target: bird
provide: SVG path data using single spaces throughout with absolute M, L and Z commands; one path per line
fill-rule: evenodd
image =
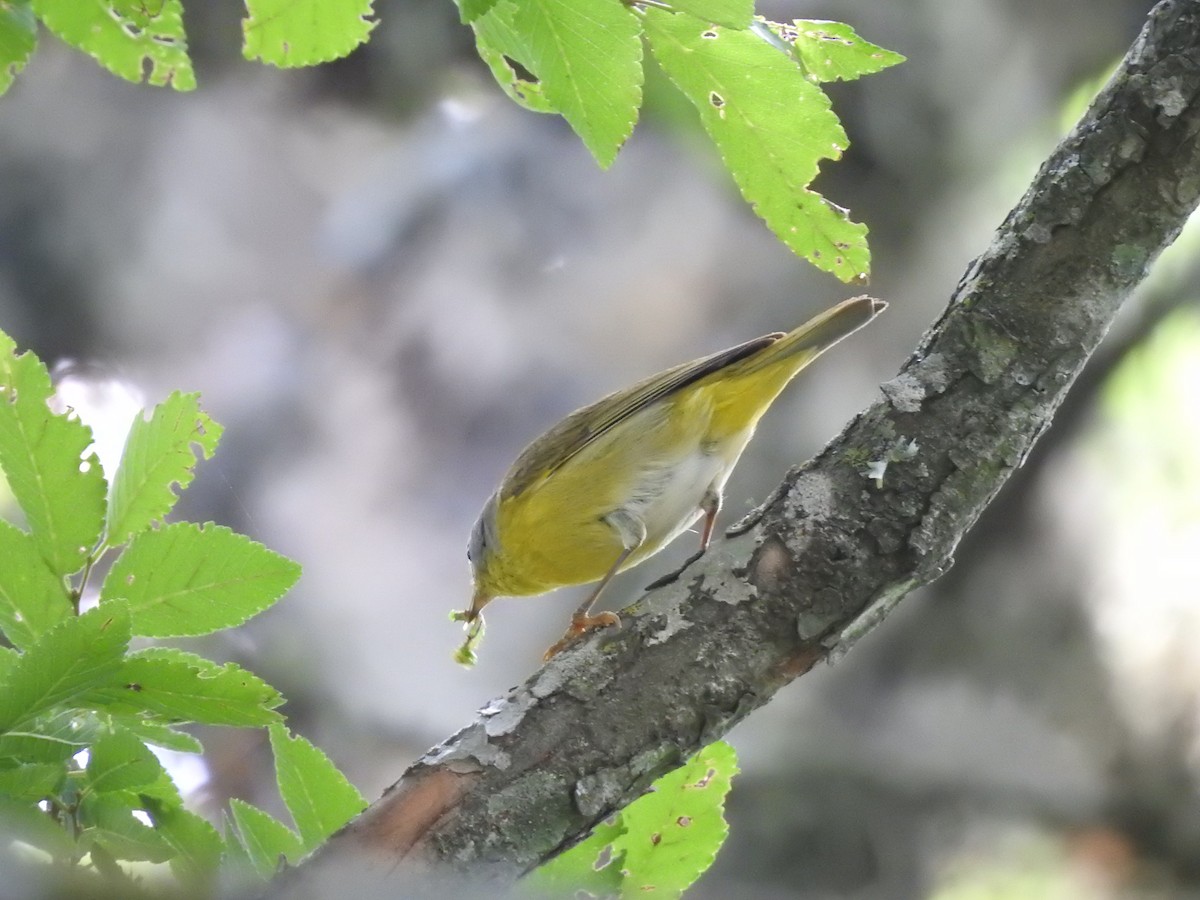
M 574 613 L 564 637 L 545 652 L 548 660 L 589 631 L 621 624 L 615 612 L 590 613 L 593 605 L 614 576 L 658 552 L 701 519 L 699 550 L 689 563 L 703 554 L 711 542 L 726 483 L 761 418 L 792 378 L 825 351 L 871 321 L 888 307 L 885 301 L 863 295 L 838 303 L 788 333 L 772 333 L 653 375 L 573 412 L 530 443 L 517 458 L 485 504 L 471 532 L 467 551 L 474 581 L 470 607 L 450 614 L 453 621 L 464 622 L 467 634 L 455 657 L 463 665 L 473 665 L 484 625 L 481 611 L 495 598 L 539 595 L 560 587 L 598 582 Z

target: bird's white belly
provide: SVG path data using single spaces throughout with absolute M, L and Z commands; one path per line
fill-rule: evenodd
M 645 469 L 624 510 L 641 520 L 646 529 L 646 543 L 657 549 L 685 530 L 701 516 L 700 504 L 711 487 L 719 494 L 727 476 L 726 461 L 720 454 L 703 452 L 698 448 L 687 455 L 670 463 Z

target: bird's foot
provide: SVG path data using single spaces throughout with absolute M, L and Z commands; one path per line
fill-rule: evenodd
M 563 637 L 546 651 L 543 657 L 543 661 L 548 661 L 570 645 L 589 632 L 599 629 L 613 626 L 620 627 L 620 618 L 613 612 L 604 612 L 593 616 L 587 615 L 581 615 L 573 617 L 570 625 Z

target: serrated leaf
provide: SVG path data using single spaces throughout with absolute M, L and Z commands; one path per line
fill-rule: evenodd
M 191 885 L 208 885 L 215 875 L 224 849 L 224 843 L 219 833 L 208 821 L 180 806 L 165 806 L 154 802 L 147 804 L 147 811 L 155 828 L 164 841 L 175 852 L 169 861 L 173 871 L 183 883 Z
M 669 5 L 676 11 L 690 15 L 707 23 L 721 25 L 738 29 L 748 28 L 753 18 L 754 8 L 753 0 L 675 0 Z
M 0 95 L 7 91 L 17 74 L 24 68 L 36 47 L 37 37 L 36 20 L 28 3 L 19 1 L 0 6 Z
M 109 792 L 142 787 L 153 783 L 163 772 L 162 766 L 151 750 L 139 739 L 130 733 L 118 730 L 101 737 L 91 746 L 86 771 L 88 784 L 92 791 Z
M 865 279 L 870 266 L 865 226 L 849 221 L 846 211 L 808 189 L 822 159 L 838 159 L 849 142 L 823 91 L 806 77 L 796 61 L 751 30 L 733 30 L 706 24 L 690 16 L 649 8 L 645 14 L 645 28 L 654 56 L 666 74 L 697 108 L 703 125 L 718 148 L 741 191 L 770 228 L 794 252 L 845 281 Z
M 135 810 L 141 811 L 141 803 L 132 795 L 121 793 L 103 793 L 84 796 L 79 807 L 79 818 L 84 827 L 81 836 L 84 843 L 96 843 L 118 859 L 165 862 L 173 856 L 172 848 L 157 830 L 145 824 L 134 815 Z
M 56 794 L 66 777 L 66 765 L 61 763 L 25 763 L 12 768 L 0 770 L 0 796 L 19 801 L 38 802 L 45 798 Z
M 18 648 L 26 647 L 49 629 L 72 614 L 72 607 L 61 579 L 50 570 L 31 536 L 0 519 L 0 628 L 11 643 Z
M 197 449 L 202 459 L 211 459 L 224 429 L 199 408 L 199 395 L 174 392 L 167 400 L 155 407 L 149 419 L 137 415 L 130 430 L 118 470 L 109 496 L 107 542 L 111 547 L 123 544 L 133 535 L 146 529 L 153 521 L 162 519 L 172 509 L 178 498 L 175 486 L 181 491 L 192 481 L 197 460 Z
M 181 522 L 137 534 L 113 565 L 101 588 L 101 608 L 118 598 L 128 602 L 134 634 L 155 637 L 195 636 L 235 626 L 270 607 L 295 583 L 300 571 L 298 564 L 225 527 Z
M 196 84 L 183 25 L 181 0 L 91 0 L 85 3 L 74 0 L 32 0 L 32 6 L 39 19 L 62 40 L 91 56 L 111 72 L 131 82 L 161 86 L 169 84 L 180 91 L 193 90 Z
M 840 22 L 811 19 L 795 19 L 790 24 L 765 22 L 771 31 L 790 44 L 805 70 L 817 81 L 851 80 L 877 72 L 905 61 L 905 57 L 862 39 L 851 26 Z
M 623 851 L 623 892 L 630 896 L 678 896 L 708 869 L 729 832 L 724 817 L 724 803 L 732 778 L 738 771 L 734 749 L 724 742 L 717 742 L 703 749 L 682 767 L 658 780 L 653 790 L 621 813 L 625 832 L 617 842 L 617 848 Z
M 73 709 L 58 709 L 25 722 L 19 727 L 0 735 L 0 758 L 30 762 L 61 763 L 89 745 L 109 729 L 101 725 L 94 714 Z
M 533 887 L 564 897 L 578 890 L 600 896 L 642 897 L 678 897 L 709 868 L 729 831 L 722 812 L 732 777 L 738 772 L 734 749 L 722 741 L 703 748 L 687 763 L 657 780 L 649 791 L 611 819 L 600 824 L 586 840 L 539 868 L 531 877 Z
M 11 492 L 25 514 L 36 546 L 55 574 L 62 576 L 78 571 L 97 542 L 103 526 L 106 483 L 96 454 L 83 455 L 93 440 L 91 430 L 76 418 L 53 414 L 48 404 L 53 392 L 48 370 L 32 353 L 16 354 L 13 341 L 0 331 L 0 468 L 5 472 Z
M 282 68 L 310 66 L 344 57 L 365 41 L 377 23 L 369 18 L 372 14 L 372 0 L 246 0 L 247 18 L 243 20 L 244 43 L 243 56 L 250 60 L 258 59 Z
M 113 725 L 123 728 L 135 735 L 148 744 L 162 748 L 184 753 L 200 754 L 204 750 L 202 743 L 194 736 L 185 732 L 177 731 L 168 724 L 154 719 L 148 719 L 137 713 L 125 714 L 109 710 L 108 717 Z
M 490 11 L 496 4 L 498 0 L 455 0 L 460 12 L 460 21 L 465 24 L 473 22 Z
M 285 825 L 267 813 L 248 803 L 235 798 L 230 801 L 230 812 L 237 831 L 237 837 L 251 867 L 264 880 L 271 878 L 279 869 L 282 861 L 297 863 L 305 852 L 299 836 Z
M 282 719 L 273 709 L 283 703 L 283 697 L 274 688 L 250 672 L 233 663 L 221 665 L 194 654 L 171 648 L 154 648 L 130 654 L 125 660 L 115 686 L 104 690 L 100 696 L 113 708 L 143 710 L 172 721 L 243 727 L 269 725 Z
M 301 839 L 304 852 L 309 852 L 342 826 L 367 805 L 365 800 L 323 752 L 301 736 L 290 736 L 284 725 L 273 725 L 268 729 L 275 762 L 278 786 L 282 798 L 294 820 Z
M 638 16 L 621 0 L 522 0 L 515 8 L 512 25 L 524 36 L 529 55 L 527 65 L 537 79 L 544 97 L 567 121 L 602 167 L 607 168 L 633 130 L 641 103 L 642 67 L 641 25 Z
M 530 110 L 543 113 L 556 113 L 556 108 L 544 96 L 542 86 L 537 80 L 528 77 L 532 60 L 524 35 L 516 30 L 513 21 L 517 6 L 507 0 L 502 0 L 472 23 L 476 39 L 477 52 L 490 69 L 496 80 L 511 99 Z
M 117 603 L 94 609 L 78 617 L 68 618 L 30 645 L 0 683 L 0 732 L 8 731 L 57 705 L 67 705 L 78 696 L 108 685 L 118 672 L 130 638 L 129 612 L 122 604 Z

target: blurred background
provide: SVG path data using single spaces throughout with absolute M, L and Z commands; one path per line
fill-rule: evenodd
M 570 410 L 649 373 L 803 319 L 855 291 L 790 256 L 745 206 L 681 98 L 652 70 L 642 122 L 610 171 L 601 173 L 563 122 L 515 108 L 491 80 L 449 0 L 380 3 L 373 40 L 346 60 L 311 71 L 280 72 L 241 60 L 238 3 L 191 3 L 186 20 L 201 87 L 191 95 L 123 83 L 48 36 L 0 106 L 0 327 L 58 367 L 63 392 L 96 426 L 102 451 L 117 455 L 132 414 L 175 389 L 202 391 L 207 410 L 228 429 L 216 459 L 203 465 L 178 514 L 232 525 L 304 564 L 301 585 L 274 609 L 233 634 L 192 648 L 252 667 L 286 693 L 291 724 L 325 749 L 373 799 L 422 751 L 469 721 L 475 709 L 531 673 L 577 603 L 578 592 L 494 603 L 478 667 L 467 672 L 450 661 L 462 633 L 446 616 L 470 599 L 465 543 L 477 511 L 523 445 Z M 1200 340 L 1195 254 L 1178 244 L 1118 323 L 1037 450 L 961 547 L 951 574 L 907 602 L 840 664 L 809 673 L 732 734 L 743 765 L 730 801 L 731 839 L 693 897 L 807 898 L 1200 896 L 1199 610 L 1193 576 L 1199 538 Z M 852 145 L 816 186 L 871 227 L 872 292 L 892 302 L 887 317 L 803 375 L 766 418 L 727 490 L 726 524 L 766 495 L 790 466 L 812 454 L 894 374 L 1052 147 L 1137 34 L 1151 2 L 1036 3 L 1029 0 L 774 2 L 758 7 L 769 19 L 838 18 L 909 62 L 831 91 Z M 216 729 L 201 735 L 210 753 L 181 767 L 199 809 L 215 816 L 231 795 L 279 809 L 262 734 Z M 687 540 L 620 580 L 608 601 L 615 608 L 693 549 Z

